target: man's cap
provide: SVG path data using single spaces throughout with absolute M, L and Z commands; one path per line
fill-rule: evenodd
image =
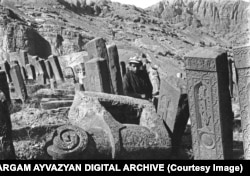
M 129 58 L 129 63 L 133 63 L 142 64 L 142 62 L 140 58 L 136 56 Z

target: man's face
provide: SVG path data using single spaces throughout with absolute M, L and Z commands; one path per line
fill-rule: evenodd
M 135 73 L 137 73 L 139 69 L 139 64 L 135 63 L 130 63 L 130 70 Z

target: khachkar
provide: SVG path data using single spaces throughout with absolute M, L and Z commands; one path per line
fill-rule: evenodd
M 244 158 L 246 159 L 250 159 L 250 46 L 242 46 L 233 49 L 235 64 L 238 71 L 238 81 L 239 97 L 241 116 L 241 123 L 243 134 L 244 154 Z
M 226 52 L 213 49 L 198 49 L 191 52 L 185 57 L 188 89 L 187 87 L 188 95 L 189 107 L 191 122 L 192 138 L 194 157 L 196 159 L 230 159 L 232 152 L 232 125 L 233 115 L 231 105 L 231 101 L 229 89 L 229 76 L 227 55 Z
M 11 123 L 9 109 L 8 105 L 10 101 L 9 89 L 6 75 L 4 71 L 0 71 L 0 116 L 0 160 L 13 159 L 15 159 L 15 154 L 14 147 L 12 141 L 12 136 Z

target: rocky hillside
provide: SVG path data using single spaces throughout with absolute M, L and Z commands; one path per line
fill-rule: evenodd
M 183 56 L 188 52 L 194 48 L 201 47 L 228 47 L 232 45 L 245 44 L 248 38 L 247 34 L 248 30 L 247 22 L 248 8 L 248 3 L 238 0 L 231 1 L 221 0 L 215 0 L 211 1 L 205 0 L 175 0 L 163 1 L 156 5 L 147 9 L 143 9 L 133 6 L 116 3 L 106 0 L 55 0 L 51 1 L 47 0 L 40 1 L 36 0 L 1 0 L 0 11 L 0 60 L 10 57 L 8 53 L 19 51 L 21 49 L 27 50 L 30 56 L 37 55 L 42 58 L 46 58 L 51 54 L 61 56 L 65 60 L 65 65 L 73 63 L 75 58 L 81 58 L 81 52 L 85 58 L 86 56 L 84 45 L 90 40 L 96 37 L 102 37 L 106 40 L 107 44 L 115 43 L 119 50 L 120 60 L 126 60 L 128 57 L 137 53 L 145 53 L 149 55 L 154 63 L 160 65 L 160 69 L 170 77 L 175 76 L 177 72 L 183 72 Z M 77 53 L 75 57 L 73 53 Z
M 168 21 L 171 21 L 172 24 L 178 25 L 186 28 L 198 28 L 208 35 L 224 39 L 226 45 L 241 45 L 247 43 L 249 40 L 249 27 L 250 14 L 250 10 L 249 1 L 241 0 L 164 0 L 153 6 L 148 8 L 148 9 L 153 15 Z

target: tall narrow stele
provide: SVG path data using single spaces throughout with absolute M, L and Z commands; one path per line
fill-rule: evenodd
M 194 159 L 230 159 L 232 154 L 232 123 L 233 117 L 229 87 L 229 76 L 227 55 L 225 51 L 221 51 L 214 49 L 199 48 L 191 52 L 185 57 L 187 77 L 189 109 L 190 113 Z
M 241 122 L 242 130 L 243 134 L 244 154 L 244 158 L 246 159 L 250 159 L 250 46 L 242 46 L 233 49 L 235 65 L 237 69 L 238 73 L 238 80 L 239 100 L 240 104 Z

